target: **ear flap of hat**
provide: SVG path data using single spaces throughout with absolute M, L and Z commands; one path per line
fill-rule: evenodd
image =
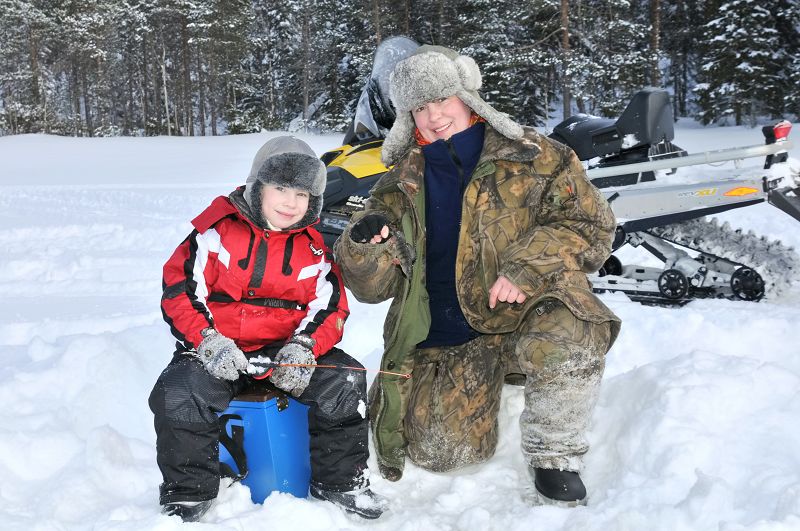
M 462 91 L 456 94 L 461 100 L 477 114 L 487 121 L 497 132 L 506 137 L 513 140 L 518 140 L 522 138 L 524 134 L 522 126 L 512 119 L 506 114 L 496 110 L 479 96 L 478 93 L 470 91 Z
M 480 89 L 482 85 L 482 77 L 478 66 L 472 57 L 460 55 L 454 61 L 458 70 L 461 81 L 464 88 L 469 91 L 476 91 Z
M 400 112 L 397 116 L 392 127 L 382 145 L 381 157 L 383 164 L 388 167 L 396 163 L 412 146 L 414 142 L 414 133 L 416 126 L 412 116 L 410 112 Z

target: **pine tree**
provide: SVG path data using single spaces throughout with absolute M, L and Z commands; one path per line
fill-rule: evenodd
M 1 0 L 0 11 L 3 15 L 0 19 L 0 40 L 3 44 L 0 48 L 0 132 L 8 132 L 12 134 L 45 131 L 49 131 L 57 120 L 56 109 L 51 97 L 53 79 L 48 69 L 47 58 L 53 27 L 52 21 L 36 2 L 21 0 Z
M 791 117 L 800 118 L 800 73 L 800 56 L 797 52 L 800 48 L 800 3 L 796 0 L 777 0 L 770 3 L 768 7 L 775 22 L 775 27 L 778 32 L 779 52 L 775 55 L 780 58 L 780 63 L 773 66 L 778 77 L 779 88 L 772 95 L 768 103 L 771 115 L 776 118 Z
M 548 114 L 551 96 L 547 80 L 552 70 L 552 53 L 544 46 L 530 44 L 539 34 L 542 10 L 504 0 L 466 0 L 460 5 L 457 22 L 461 32 L 455 46 L 463 53 L 473 58 L 481 69 L 483 81 L 481 94 L 490 104 L 520 121 L 532 125 L 541 125 Z
M 208 36 L 212 44 L 207 59 L 209 66 L 209 90 L 213 93 L 214 104 L 220 115 L 218 119 L 220 126 L 229 133 L 238 133 L 251 132 L 260 130 L 263 117 L 260 113 L 258 94 L 255 94 L 258 81 L 251 77 L 252 71 L 247 68 L 249 45 L 248 41 L 254 22 L 254 15 L 251 2 L 247 0 L 211 0 L 207 13 L 210 18 L 210 29 Z
M 253 73 L 251 79 L 255 91 L 260 91 L 261 99 L 262 126 L 268 129 L 277 129 L 283 127 L 291 117 L 287 109 L 290 98 L 290 64 L 287 57 L 287 48 L 292 45 L 295 32 L 294 10 L 284 0 L 254 3 L 254 22 L 250 39 L 251 54 L 248 67 Z
M 696 74 L 699 57 L 698 42 L 700 34 L 700 25 L 696 22 L 703 19 L 702 12 L 702 0 L 678 0 L 674 2 L 662 3 L 662 48 L 668 60 L 667 74 L 664 80 L 664 85 L 672 87 L 673 116 L 687 116 L 691 113 L 692 95 L 692 88 Z
M 587 12 L 573 11 L 573 15 L 581 19 L 571 63 L 570 73 L 575 97 L 584 101 L 589 112 L 615 117 L 625 108 L 632 94 L 648 84 L 648 73 L 650 66 L 650 55 L 646 44 L 648 40 L 648 28 L 644 23 L 636 22 L 633 16 L 626 18 L 620 14 L 630 14 L 635 6 L 630 0 L 607 0 L 585 7 Z
M 784 62 L 774 19 L 768 9 L 753 0 L 731 0 L 719 8 L 719 15 L 705 24 L 703 38 L 704 50 L 704 63 L 700 68 L 698 77 L 701 82 L 695 89 L 700 107 L 698 118 L 705 124 L 713 122 L 725 122 L 731 118 L 737 126 L 743 124 L 746 119 L 754 125 L 758 115 L 770 112 L 768 103 L 772 92 L 780 89 L 780 81 L 773 65 Z

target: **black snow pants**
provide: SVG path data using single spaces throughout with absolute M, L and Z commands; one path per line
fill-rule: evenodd
M 219 458 L 219 424 L 217 414 L 225 410 L 234 396 L 244 389 L 253 380 L 244 376 L 233 382 L 212 377 L 194 356 L 178 351 L 171 362 L 160 375 L 149 397 L 149 406 L 153 413 L 156 435 L 157 462 L 163 477 L 160 487 L 160 503 L 214 499 L 218 495 L 220 473 Z M 368 420 L 366 416 L 366 380 L 364 371 L 318 368 L 314 372 L 308 386 L 298 400 L 309 406 L 308 420 L 310 440 L 311 481 L 316 487 L 331 491 L 348 491 L 368 485 L 367 461 L 368 455 Z M 318 360 L 319 364 L 361 367 L 358 362 L 340 349 L 334 348 Z M 274 354 L 273 352 L 257 351 L 249 355 Z

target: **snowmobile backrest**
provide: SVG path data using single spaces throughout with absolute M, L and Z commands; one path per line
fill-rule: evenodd
M 631 149 L 644 146 L 654 145 L 664 140 L 670 141 L 674 139 L 674 128 L 672 108 L 667 90 L 649 87 L 636 93 L 616 122 L 616 126 L 619 134 L 622 139 L 622 149 Z

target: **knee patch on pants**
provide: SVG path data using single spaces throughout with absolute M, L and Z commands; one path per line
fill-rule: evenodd
M 497 415 L 503 378 L 503 364 L 499 362 L 496 350 L 489 348 L 480 338 L 463 345 L 426 349 L 423 357 L 418 350 L 418 360 L 434 355 L 434 359 L 419 361 L 414 368 L 413 385 L 405 418 L 405 434 L 408 441 L 407 451 L 410 458 L 418 465 L 430 470 L 441 472 L 484 461 L 493 455 L 497 444 Z
M 160 375 L 149 397 L 149 405 L 154 414 L 176 422 L 190 423 L 217 424 L 216 413 L 226 409 L 234 393 L 232 383 L 211 376 L 198 360 L 188 355 L 179 355 Z
M 611 328 L 608 322 L 596 323 L 579 319 L 572 314 L 566 306 L 559 302 L 553 305 L 550 311 L 540 314 L 532 312 L 518 333 L 513 334 L 515 358 L 523 372 L 529 377 L 541 382 L 548 382 L 566 373 L 603 372 L 605 354 L 611 343 Z
M 308 387 L 301 400 L 315 402 L 317 406 L 316 413 L 317 421 L 332 425 L 340 424 L 349 420 L 366 418 L 367 413 L 366 384 L 365 371 L 323 367 L 315 369 Z M 361 367 L 358 361 L 339 349 L 334 348 L 318 360 L 319 365 L 335 365 L 341 367 Z

